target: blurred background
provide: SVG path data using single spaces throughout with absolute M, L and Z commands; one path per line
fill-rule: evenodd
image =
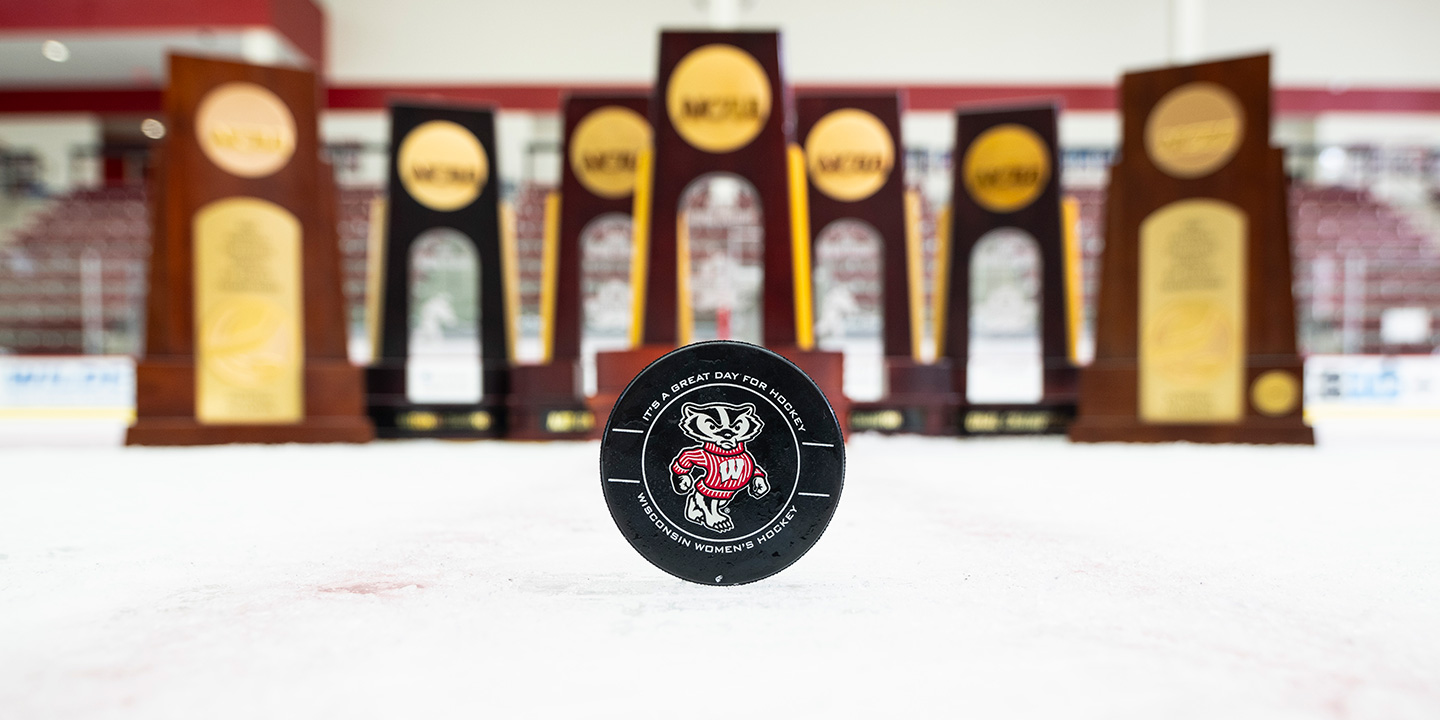
M 1440 716 L 1440 483 L 1440 45 L 1436 0 L 0 0 L 0 447 L 0 688 L 0 718 L 626 717 L 683 712 L 686 717 L 827 717 L 1432 719 Z M 517 221 L 523 362 L 538 360 L 543 206 L 560 177 L 561 101 L 570 89 L 646 91 L 655 78 L 660 29 L 780 29 L 786 81 L 796 90 L 903 90 L 905 182 L 921 194 L 926 272 L 934 271 L 936 220 L 951 197 L 955 107 L 1023 97 L 1060 102 L 1061 179 L 1081 249 L 1084 306 L 1076 355 L 1091 356 L 1108 175 L 1121 136 L 1115 89 L 1124 71 L 1273 52 L 1273 142 L 1285 149 L 1299 345 L 1306 362 L 1305 409 L 1320 447 L 1070 444 L 1059 438 L 849 437 L 844 499 L 821 543 L 785 574 L 739 588 L 711 588 L 673 580 L 630 551 L 596 492 L 596 442 L 394 442 L 354 445 L 56 450 L 43 444 L 119 445 L 134 415 L 135 357 L 143 352 L 152 200 L 144 182 L 165 139 L 166 54 L 178 52 L 313 69 L 322 77 L 320 133 L 339 188 L 338 227 L 352 360 L 367 361 L 366 269 L 384 197 L 390 99 L 434 97 L 496 106 L 499 182 Z M 733 175 L 715 174 L 687 189 L 697 337 L 759 337 L 760 194 Z M 1039 393 L 1039 261 L 1028 238 L 998 232 L 974 253 L 971 341 L 987 374 L 970 380 L 971 401 L 1033 400 Z M 814 251 L 819 344 L 847 351 L 846 394 L 874 398 L 880 388 L 879 240 L 867 224 L 833 223 Z M 410 348 L 475 352 L 473 252 L 442 229 L 415 245 Z M 625 345 L 630 317 L 630 219 L 620 212 L 590 224 L 582 243 L 586 352 Z M 725 684 L 703 682 L 697 667 L 731 669 Z
M 0 2 L 0 420 L 12 432 L 34 432 L 36 420 L 61 419 L 113 428 L 131 415 L 132 357 L 142 352 L 150 215 L 145 178 L 166 128 L 161 104 L 168 52 L 180 52 L 315 69 L 324 79 L 320 133 L 341 190 L 339 230 L 354 361 L 366 361 L 366 253 L 378 199 L 383 198 L 390 97 L 442 97 L 496 105 L 502 197 L 514 207 L 521 265 L 522 360 L 539 358 L 539 283 L 544 196 L 559 183 L 560 102 L 567 89 L 646 89 L 655 75 L 658 30 L 682 27 L 780 28 L 786 80 L 797 90 L 902 88 L 909 103 L 902 122 L 907 184 L 922 191 L 926 253 L 934 253 L 935 216 L 950 194 L 955 106 L 1011 98 L 1051 97 L 1061 102 L 1062 187 L 1077 206 L 1086 304 L 1077 355 L 1087 359 L 1103 234 L 1104 182 L 1120 136 L 1114 89 L 1122 71 L 1265 51 L 1274 53 L 1274 141 L 1286 149 L 1300 348 L 1307 357 L 1307 412 L 1311 418 L 1440 416 L 1440 42 L 1440 3 L 1424 0 L 1141 0 L 877 3 L 861 0 L 633 0 L 625 3 L 336 0 L 226 0 L 222 2 L 53 0 L 45 3 Z M 697 337 L 758 338 L 759 238 L 755 192 L 741 181 L 720 176 L 688 193 L 696 278 L 725 289 L 695 296 Z M 863 229 L 838 226 L 816 247 L 819 342 L 851 353 L 846 390 L 859 399 L 879 393 L 879 246 Z M 1038 348 L 1038 261 L 1027 243 L 997 239 L 977 254 L 976 347 Z M 585 238 L 586 350 L 624 346 L 629 316 L 629 218 L 618 217 Z M 416 304 L 415 330 L 452 347 L 474 342 L 468 298 L 474 286 L 453 261 L 454 245 L 438 237 L 415 267 L 417 292 L 446 301 Z M 1023 398 L 1039 390 L 1022 381 L 986 399 Z

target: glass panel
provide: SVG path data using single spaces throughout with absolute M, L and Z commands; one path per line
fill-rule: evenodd
M 984 235 L 973 248 L 970 260 L 970 283 L 969 354 L 967 370 L 967 399 L 971 402 L 1038 402 L 1043 394 L 1043 365 L 1041 356 L 1040 312 L 1041 290 L 1041 262 L 1038 244 L 1034 237 L 1017 228 L 998 228 Z
M 628 349 L 632 309 L 631 267 L 632 249 L 632 218 L 626 213 L 608 213 L 595 218 L 583 228 L 580 234 L 582 290 L 582 332 L 581 349 L 584 385 L 587 395 L 596 393 L 595 352 Z
M 828 224 L 818 235 L 815 243 L 813 274 L 817 345 L 820 349 L 844 352 L 845 356 L 844 390 L 847 396 L 856 400 L 877 400 L 883 393 L 882 289 L 883 273 L 882 237 L 872 225 L 855 219 L 841 219 Z
M 479 287 L 479 259 L 475 247 L 466 235 L 450 228 L 434 228 L 420 235 L 411 246 L 409 274 L 409 356 L 407 364 L 407 395 L 412 402 L 451 403 L 479 402 L 481 395 L 479 312 L 477 298 Z
M 680 207 L 682 221 L 688 229 L 690 303 L 693 326 L 690 340 L 735 339 L 759 344 L 762 339 L 762 303 L 764 233 L 761 200 L 755 187 L 743 178 L 725 173 L 711 173 L 696 179 L 682 196 Z

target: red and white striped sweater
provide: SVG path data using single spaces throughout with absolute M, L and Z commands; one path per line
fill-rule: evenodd
M 681 451 L 671 463 L 671 472 L 676 475 L 687 475 L 694 466 L 704 468 L 704 476 L 697 482 L 696 488 L 701 494 L 711 498 L 726 500 L 744 488 L 756 477 L 766 477 L 765 473 L 748 453 L 743 442 L 732 449 L 724 449 L 712 443 L 706 442 L 702 446 L 689 448 Z

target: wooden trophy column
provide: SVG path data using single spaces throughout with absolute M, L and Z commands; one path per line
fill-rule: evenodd
M 1055 106 L 1046 104 L 960 111 L 958 115 L 947 289 L 948 301 L 940 354 L 949 360 L 957 404 L 954 431 L 965 435 L 1063 433 L 1074 416 L 1078 375 L 1069 353 L 1068 326 L 1070 296 L 1066 291 L 1066 255 L 1061 222 L 1060 173 Z M 1032 248 L 1038 254 L 1042 393 L 1038 403 L 972 403 L 968 401 L 972 286 L 971 279 L 976 247 L 985 242 L 1011 243 Z
M 798 137 L 804 141 L 812 257 L 816 257 L 816 243 L 830 232 L 856 242 L 878 239 L 880 246 L 880 299 L 885 391 L 881 400 L 870 402 L 851 402 L 850 423 L 851 429 L 938 434 L 949 433 L 950 385 L 948 363 L 928 364 L 920 361 L 923 308 L 921 297 L 922 262 L 919 232 L 919 198 L 905 193 L 904 157 L 900 129 L 900 98 L 895 92 L 879 94 L 802 95 L 797 98 Z
M 489 109 L 407 103 L 391 105 L 391 160 L 382 292 L 380 300 L 376 359 L 367 372 L 368 409 L 380 438 L 422 437 L 471 438 L 498 437 L 504 433 L 510 368 L 511 322 L 507 300 L 498 203 L 500 179 L 494 149 L 494 113 Z M 476 286 L 462 288 L 473 297 L 480 353 L 421 360 L 410 347 L 412 311 L 425 315 L 425 308 L 412 308 L 412 264 L 417 260 L 413 251 L 422 241 L 434 248 L 453 247 L 477 261 Z M 462 317 L 461 298 L 445 294 L 424 300 L 438 317 Z M 450 264 L 469 261 L 457 256 Z
M 633 350 L 597 355 L 598 391 L 592 402 L 598 420 L 606 417 L 620 391 L 650 362 L 690 339 L 682 336 L 679 236 L 680 204 L 692 181 L 716 171 L 735 175 L 752 185 L 759 194 L 764 235 L 763 344 L 790 359 L 818 383 L 842 419 L 847 416 L 842 390 L 843 358 L 839 353 L 814 351 L 809 278 L 808 232 L 797 232 L 802 215 L 792 203 L 796 194 L 804 195 L 801 152 L 788 146 L 788 104 L 779 61 L 779 34 L 775 32 L 663 32 L 651 122 L 655 132 L 652 178 L 642 172 L 636 207 L 648 206 L 648 234 L 637 229 L 636 257 L 646 281 L 636 292 L 638 342 Z
M 316 119 L 317 79 L 308 72 L 172 55 L 165 101 L 169 136 L 154 183 L 156 202 L 147 312 L 147 352 L 137 365 L 137 422 L 127 433 L 127 445 L 192 445 L 243 442 L 366 442 L 374 432 L 364 413 L 362 372 L 348 362 L 335 220 L 333 179 L 319 161 Z
M 1082 376 L 1079 417 L 1070 430 L 1071 440 L 1149 442 L 1177 441 L 1314 444 L 1313 431 L 1302 422 L 1303 370 L 1297 351 L 1282 151 L 1270 146 L 1270 58 L 1266 55 L 1128 74 L 1122 79 L 1123 137 L 1121 160 L 1111 169 L 1095 360 Z
M 559 194 L 547 199 L 545 249 L 543 262 L 541 316 L 545 361 L 536 365 L 518 365 L 513 368 L 508 437 L 522 439 L 558 439 L 596 437 L 600 430 L 587 404 L 581 381 L 581 341 L 585 322 L 582 292 L 584 280 L 584 239 L 592 233 L 606 234 L 624 230 L 627 242 L 632 236 L 632 208 L 639 160 L 651 152 L 652 134 L 648 120 L 649 100 L 645 95 L 576 95 L 566 99 L 561 188 Z

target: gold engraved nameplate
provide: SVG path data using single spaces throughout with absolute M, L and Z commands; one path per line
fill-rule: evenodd
M 271 202 L 251 197 L 233 197 L 210 203 L 199 210 L 193 220 L 196 354 L 196 416 L 201 424 L 274 424 L 297 423 L 303 419 L 303 373 L 301 241 L 301 222 L 287 210 Z

